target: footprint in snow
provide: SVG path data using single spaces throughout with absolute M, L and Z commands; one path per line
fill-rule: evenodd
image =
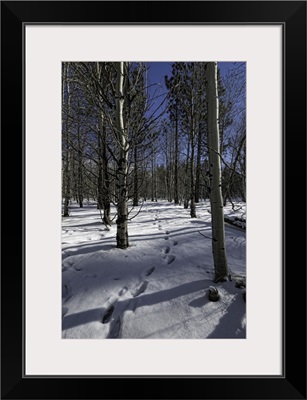
M 107 309 L 102 318 L 102 323 L 104 324 L 108 323 L 111 318 L 112 315 L 114 311 L 114 305 L 112 305 L 108 308 Z
M 165 259 L 166 260 L 166 264 L 168 265 L 174 262 L 176 258 L 174 255 L 167 255 Z
M 173 246 L 176 246 L 178 243 L 177 239 L 176 241 L 175 239 L 172 243 Z
M 148 281 L 143 281 L 145 282 L 142 282 L 140 286 L 132 293 L 133 297 L 136 297 L 145 292 L 145 289 L 146 291 L 148 285 Z
M 145 275 L 148 277 L 148 276 L 152 275 L 153 271 L 154 273 L 155 267 L 152 267 L 147 270 Z
M 168 246 L 164 249 L 164 253 L 167 254 L 170 252 L 170 247 Z
M 168 230 L 164 232 L 166 233 L 165 234 L 169 235 L 170 232 Z
M 76 266 L 73 268 L 77 271 L 82 271 L 82 268 L 78 266 Z
M 122 296 L 123 295 L 127 292 L 128 288 L 127 286 L 124 286 L 118 293 L 119 296 Z

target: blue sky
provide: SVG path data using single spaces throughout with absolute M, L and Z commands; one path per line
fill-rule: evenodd
M 156 96 L 160 94 L 161 96 L 156 98 L 156 103 L 156 108 L 161 100 L 162 101 L 167 92 L 164 82 L 164 78 L 166 74 L 170 77 L 172 68 L 171 66 L 173 62 L 147 62 L 148 70 L 148 84 L 154 85 L 149 90 L 152 96 Z M 237 67 L 234 62 L 218 62 L 219 69 L 222 77 L 226 75 L 228 71 L 232 69 Z M 159 88 L 156 84 L 157 83 L 161 85 Z M 164 103 L 163 108 L 164 110 L 165 105 Z
M 171 66 L 172 62 L 148 62 L 147 64 L 149 67 L 148 76 L 152 84 L 157 82 L 160 83 L 164 85 L 164 76 L 166 75 L 170 75 L 171 73 Z M 226 75 L 227 72 L 233 68 L 234 68 L 234 63 L 232 62 L 219 62 L 218 64 L 222 76 Z

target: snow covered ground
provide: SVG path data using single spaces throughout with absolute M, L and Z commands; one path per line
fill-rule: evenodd
M 126 250 L 116 249 L 116 223 L 107 231 L 102 223 L 95 203 L 89 203 L 81 209 L 76 205 L 71 206 L 70 216 L 62 220 L 62 338 L 111 338 L 138 339 L 142 338 L 189 339 L 220 338 L 246 338 L 246 305 L 242 295 L 245 289 L 236 287 L 236 280 L 246 277 L 246 250 L 245 231 L 226 223 L 226 249 L 232 280 L 224 283 L 213 284 L 214 271 L 211 244 L 211 219 L 209 202 L 204 202 L 197 205 L 197 219 L 190 218 L 188 210 L 165 201 L 144 203 L 140 213 L 129 222 L 130 247 Z M 208 289 L 213 285 L 218 288 L 221 297 L 216 303 L 208 300 Z M 237 203 L 237 217 L 245 216 L 245 203 Z M 225 208 L 225 213 L 233 218 L 235 213 L 230 205 Z M 130 218 L 138 212 L 137 208 L 131 212 Z

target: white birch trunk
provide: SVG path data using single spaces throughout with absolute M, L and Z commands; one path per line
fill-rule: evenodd
M 117 74 L 116 95 L 116 123 L 117 135 L 119 146 L 118 175 L 117 173 L 118 185 L 118 189 L 117 222 L 117 234 L 116 239 L 118 248 L 125 249 L 129 246 L 128 237 L 128 193 L 127 180 L 128 170 L 127 163 L 129 146 L 128 148 L 127 133 L 125 132 L 123 111 L 124 107 L 124 96 L 123 92 L 124 74 L 124 62 L 118 62 L 116 65 Z
M 215 282 L 224 281 L 228 279 L 228 270 L 225 243 L 223 201 L 221 187 L 221 167 L 220 154 L 219 125 L 219 107 L 218 100 L 217 77 L 217 62 L 209 62 L 207 65 L 206 78 L 207 76 L 207 89 L 208 111 L 208 144 L 209 148 L 210 180 L 210 197 L 212 224 L 212 247 L 215 271 Z

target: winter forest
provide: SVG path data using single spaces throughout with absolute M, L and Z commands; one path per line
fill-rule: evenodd
M 62 62 L 62 338 L 127 339 L 173 339 L 246 338 L 246 81 L 246 65 L 242 62 Z

